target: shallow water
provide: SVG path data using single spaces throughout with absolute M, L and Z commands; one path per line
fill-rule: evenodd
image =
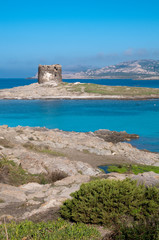
M 51 128 L 57 128 L 70 131 L 94 131 L 100 129 L 106 129 L 120 131 L 125 131 L 129 133 L 135 133 L 140 135 L 139 140 L 133 140 L 131 143 L 141 149 L 147 149 L 151 151 L 159 152 L 159 100 L 134 101 L 116 100 L 44 100 L 0 100 L 0 125 L 5 124 L 13 127 L 18 125 L 27 126 L 37 126 Z

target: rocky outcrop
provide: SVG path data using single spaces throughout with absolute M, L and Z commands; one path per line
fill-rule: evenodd
M 155 173 L 151 171 L 150 172 L 146 172 L 135 175 L 136 174 L 122 174 L 114 172 L 104 175 L 103 176 L 104 178 L 118 180 L 124 180 L 126 178 L 131 178 L 133 180 L 137 181 L 137 183 L 142 185 L 149 186 L 155 186 L 159 187 L 159 174 Z
M 0 183 L 0 222 L 6 218 L 6 220 L 18 220 L 18 221 L 26 219 L 34 220 L 35 221 L 50 220 L 54 219 L 59 216 L 58 212 L 61 205 L 65 200 L 70 198 L 70 194 L 75 191 L 79 190 L 80 186 L 82 183 L 90 181 L 90 176 L 78 174 L 74 176 L 67 177 L 62 180 L 55 182 L 54 185 L 50 184 L 40 185 L 42 184 L 34 183 L 32 182 L 18 187 L 12 186 L 5 184 Z
M 35 164 L 36 162 L 40 169 L 41 162 L 45 165 L 49 164 L 50 161 L 54 161 L 54 167 L 56 164 L 57 168 L 62 165 L 57 162 L 67 162 L 66 167 L 70 164 L 72 170 L 77 167 L 77 171 L 85 171 L 83 167 L 78 167 L 83 165 L 76 163 L 76 167 L 72 161 L 81 162 L 88 164 L 88 163 L 93 167 L 106 164 L 110 165 L 114 158 L 115 159 L 121 159 L 121 163 L 127 162 L 128 163 L 135 163 L 149 165 L 159 166 L 159 154 L 155 153 L 147 152 L 139 150 L 128 143 L 120 142 L 116 143 L 108 142 L 101 138 L 97 136 L 92 132 L 87 133 L 81 132 L 70 132 L 37 127 L 38 128 L 28 127 L 19 127 L 11 128 L 7 126 L 0 126 L 0 141 L 1 153 L 12 156 L 13 160 L 19 163 L 24 164 L 23 162 L 27 163 L 27 158 Z M 47 157 L 41 157 L 44 153 Z M 50 154 L 45 154 L 46 151 L 50 152 Z M 108 161 L 110 157 L 111 161 Z M 31 168 L 31 165 L 27 165 Z M 26 159 L 25 161 L 22 159 Z M 70 160 L 71 162 L 67 161 Z
M 43 185 L 38 183 L 32 182 L 18 186 L 11 186 L 11 182 L 7 182 L 7 168 L 0 168 L 0 221 L 7 220 L 19 220 L 28 219 L 36 221 L 41 220 L 55 219 L 58 215 L 59 209 L 64 200 L 70 198 L 70 193 L 77 191 L 82 183 L 90 181 L 91 177 L 103 177 L 121 179 L 128 177 L 135 179 L 142 183 L 143 181 L 152 182 L 152 185 L 157 184 L 159 180 L 158 174 L 150 173 L 139 174 L 138 176 L 130 175 L 124 175 L 113 173 L 105 175 L 96 167 L 100 165 L 112 164 L 110 163 L 120 160 L 120 163 L 135 163 L 159 166 L 159 154 L 141 151 L 133 147 L 129 144 L 120 142 L 116 143 L 108 142 L 103 139 L 92 132 L 86 133 L 59 131 L 61 130 L 50 130 L 45 128 L 19 127 L 11 128 L 7 126 L 0 126 L 0 151 L 1 157 L 12 161 L 19 165 L 29 173 L 34 174 L 44 174 L 49 175 L 57 171 L 65 174 L 64 178 L 51 184 L 47 184 Z
M 124 131 L 120 132 L 107 130 L 105 129 L 101 129 L 96 131 L 95 130 L 94 134 L 99 137 L 104 139 L 105 141 L 115 143 L 127 141 L 130 141 L 132 139 L 138 139 L 139 137 L 139 135 L 135 134 L 129 134 Z
M 38 83 L 40 84 L 49 82 L 50 83 L 55 84 L 55 86 L 62 82 L 62 69 L 61 65 L 57 64 L 53 65 L 39 65 L 38 70 Z

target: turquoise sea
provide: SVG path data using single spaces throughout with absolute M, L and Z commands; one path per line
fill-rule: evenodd
M 139 140 L 133 140 L 131 143 L 141 149 L 147 149 L 152 151 L 159 152 L 159 100 L 130 101 L 124 100 L 0 100 L 0 125 L 5 124 L 12 126 L 22 125 L 23 126 L 37 126 L 51 128 L 58 128 L 63 130 L 76 131 L 94 131 L 100 129 L 106 129 L 120 131 L 126 131 L 129 133 L 135 133 L 140 135 Z M 29 82 L 35 80 L 24 80 Z

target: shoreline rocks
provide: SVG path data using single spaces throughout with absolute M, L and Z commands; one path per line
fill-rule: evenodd
M 133 139 L 138 139 L 139 137 L 139 135 L 135 134 L 129 134 L 125 131 L 120 132 L 107 130 L 105 129 L 101 129 L 96 131 L 95 130 L 94 134 L 99 137 L 104 139 L 105 141 L 115 143 L 127 141 L 129 141 Z
M 30 173 L 41 173 L 50 174 L 56 171 L 62 171 L 68 176 L 51 184 L 47 184 L 43 185 L 38 183 L 32 182 L 18 186 L 13 186 L 0 182 L 0 221 L 3 221 L 5 216 L 6 221 L 14 220 L 19 221 L 26 219 L 34 220 L 35 221 L 53 219 L 57 218 L 59 213 L 59 209 L 63 201 L 69 198 L 71 193 L 78 190 L 81 184 L 90 181 L 92 177 L 104 176 L 103 174 L 97 167 L 99 165 L 118 162 L 120 159 L 120 163 L 133 163 L 159 166 L 159 153 L 154 153 L 141 151 L 131 146 L 131 144 L 116 141 L 122 137 L 124 138 L 128 136 L 125 132 L 124 134 L 113 133 L 113 142 L 108 142 L 98 135 L 100 131 L 96 133 L 70 132 L 63 131 L 56 129 L 49 129 L 37 127 L 36 128 L 19 126 L 14 128 L 9 127 L 4 125 L 5 126 L 0 126 L 0 154 L 9 160 L 11 160 Z M 152 173 L 147 176 L 148 182 L 152 178 L 158 180 L 158 174 L 157 176 Z M 107 135 L 110 141 L 110 133 L 106 130 L 102 130 Z M 117 175 L 113 173 L 106 176 L 112 177 L 115 175 L 117 179 Z M 143 181 L 143 178 L 141 174 L 139 181 Z M 122 178 L 123 176 L 118 175 L 118 178 Z M 3 171 L 4 169 L 1 169 L 0 175 Z M 118 136 L 114 139 L 114 136 Z

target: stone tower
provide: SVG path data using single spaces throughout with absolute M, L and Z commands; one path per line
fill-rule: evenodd
M 39 84 L 46 83 L 55 83 L 53 84 L 57 85 L 62 82 L 62 69 L 61 65 L 57 64 L 53 65 L 39 65 L 38 70 L 38 82 Z

